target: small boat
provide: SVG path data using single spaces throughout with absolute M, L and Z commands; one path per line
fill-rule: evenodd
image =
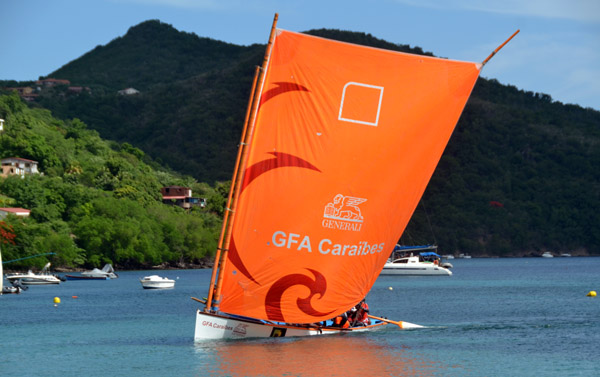
M 560 257 L 570 257 L 573 256 L 569 253 L 562 253 L 561 252 Z
M 385 264 L 380 275 L 393 275 L 416 276 L 451 276 L 453 271 L 434 262 L 428 262 L 424 261 L 418 256 L 411 256 L 403 257 L 389 261 Z
M 28 287 L 22 284 L 23 283 L 19 280 L 14 280 L 11 282 L 11 286 L 3 286 L 1 292 L 3 294 L 19 294 L 23 291 L 28 289 Z
M 174 288 L 175 284 L 175 280 L 169 279 L 165 277 L 161 277 L 157 275 L 149 275 L 140 280 L 141 284 L 144 289 L 169 289 Z
M 554 257 L 552 253 L 548 252 L 544 252 L 542 255 L 543 258 L 552 258 Z
M 421 326 L 369 315 L 371 322 L 346 328 L 335 327 L 332 318 L 337 319 L 364 299 L 377 279 L 396 242 L 400 238 L 432 175 L 483 66 L 501 46 L 482 63 L 456 61 L 356 45 L 276 28 L 276 14 L 261 69 L 256 69 L 234 170 L 207 296 L 203 308 L 196 310 L 195 341 L 232 338 L 310 336 L 375 330 L 389 324 L 395 324 L 401 329 Z
M 118 276 L 115 272 L 113 266 L 110 264 L 105 264 L 105 265 L 102 270 L 95 268 L 93 270 L 89 271 L 82 272 L 81 275 L 82 276 L 86 278 L 96 278 L 113 279 L 118 278 Z
M 17 273 L 7 274 L 6 279 L 11 283 L 16 280 L 20 280 L 23 285 L 41 285 L 56 284 L 60 284 L 61 279 L 55 275 L 49 273 L 48 268 L 50 267 L 50 263 L 47 263 L 40 273 L 35 273 L 30 270 L 26 273 Z

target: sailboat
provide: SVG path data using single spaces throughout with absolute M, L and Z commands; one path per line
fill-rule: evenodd
M 335 327 L 332 320 L 354 307 L 366 297 L 411 217 L 443 152 L 483 66 L 508 40 L 494 51 L 483 63 L 465 62 L 397 52 L 340 42 L 277 28 L 275 16 L 262 67 L 256 69 L 234 172 L 207 297 L 197 300 L 205 305 L 196 312 L 195 340 L 236 338 L 308 336 L 373 330 L 392 323 L 403 329 L 422 326 L 370 315 L 371 323 L 345 328 Z

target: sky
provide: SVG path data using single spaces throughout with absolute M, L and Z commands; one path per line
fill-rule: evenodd
M 274 14 L 279 13 L 278 28 L 297 32 L 325 28 L 364 32 L 393 43 L 417 46 L 437 56 L 458 60 L 480 62 L 517 30 L 521 32 L 484 66 L 481 76 L 531 92 L 549 94 L 553 100 L 600 110 L 600 0 L 73 0 L 0 0 L 0 80 L 37 80 L 93 49 L 125 34 L 129 28 L 149 19 L 157 19 L 181 31 L 240 45 L 267 42 Z

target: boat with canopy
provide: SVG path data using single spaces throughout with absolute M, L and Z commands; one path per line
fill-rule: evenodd
M 318 335 L 372 330 L 391 323 L 405 329 L 421 326 L 370 315 L 371 324 L 346 328 L 334 327 L 332 319 L 342 315 L 366 297 L 410 219 L 443 152 L 483 66 L 502 45 L 481 64 L 404 53 L 356 45 L 276 28 L 276 14 L 261 68 L 257 68 L 249 102 L 208 293 L 196 315 L 195 340 L 210 339 Z

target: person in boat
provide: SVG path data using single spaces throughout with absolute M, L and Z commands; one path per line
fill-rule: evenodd
M 348 314 L 350 311 L 343 313 L 336 317 L 332 319 L 333 324 L 332 327 L 335 327 L 346 328 L 350 327 L 350 323 L 348 319 Z
M 336 327 L 347 328 L 351 326 L 355 320 L 356 316 L 357 308 L 357 306 L 353 306 L 352 308 L 338 316 L 333 319 L 333 327 Z
M 354 310 L 351 323 L 353 327 L 356 326 L 366 326 L 370 324 L 370 320 L 368 316 L 369 310 L 368 304 L 366 302 L 364 298 L 353 308 Z

